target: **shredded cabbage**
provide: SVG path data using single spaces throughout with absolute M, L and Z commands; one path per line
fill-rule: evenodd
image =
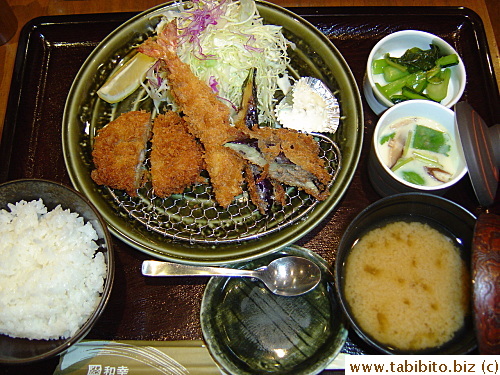
M 193 0 L 186 3 L 178 3 L 176 9 L 164 13 L 162 19 L 158 25 L 157 31 L 161 30 L 166 23 L 176 18 L 178 27 L 179 37 L 178 54 L 181 60 L 190 65 L 194 74 L 212 88 L 219 98 L 235 111 L 240 106 L 242 94 L 242 86 L 251 68 L 256 68 L 256 81 L 260 122 L 271 122 L 275 100 L 275 93 L 278 88 L 278 80 L 286 75 L 286 70 L 289 59 L 287 52 L 288 42 L 281 32 L 281 26 L 265 25 L 257 10 L 254 0 Z
M 146 73 L 145 77 L 147 82 L 141 82 L 141 84 L 144 88 L 147 94 L 148 95 L 140 100 L 144 100 L 148 98 L 152 99 L 157 112 L 160 112 L 160 108 L 162 103 L 166 103 L 172 110 L 176 110 L 176 106 L 172 98 L 168 81 L 165 71 L 161 69 L 161 62 L 157 61 Z

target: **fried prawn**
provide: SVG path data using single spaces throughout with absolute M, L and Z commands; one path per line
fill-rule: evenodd
M 187 64 L 181 61 L 176 52 L 177 44 L 177 28 L 175 22 L 169 22 L 158 35 L 156 39 L 149 39 L 138 47 L 139 51 L 145 54 L 162 60 L 167 71 L 169 84 L 173 95 L 183 114 L 189 130 L 203 145 L 205 153 L 205 160 L 206 166 L 217 202 L 223 207 L 227 207 L 237 195 L 242 193 L 244 161 L 231 150 L 224 147 L 224 143 L 238 138 L 241 134 L 238 130 L 231 126 L 229 122 L 230 111 L 228 107 L 218 99 L 209 86 L 196 77 Z

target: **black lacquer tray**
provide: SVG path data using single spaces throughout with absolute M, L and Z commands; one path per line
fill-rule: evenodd
M 21 178 L 43 178 L 71 185 L 62 154 L 61 125 L 66 98 L 74 78 L 83 62 L 96 45 L 109 33 L 136 13 L 100 14 L 40 17 L 26 24 L 21 33 L 0 147 L 0 182 Z M 419 29 L 433 33 L 447 40 L 460 54 L 467 69 L 468 81 L 462 100 L 469 102 L 490 126 L 500 122 L 499 94 L 482 22 L 476 13 L 464 7 L 320 7 L 290 9 L 312 23 L 329 38 L 344 56 L 361 88 L 367 58 L 371 49 L 381 37 L 395 31 L 405 29 Z M 155 280 L 142 278 L 139 265 L 148 257 L 115 238 L 116 260 L 116 273 L 115 286 L 106 310 L 87 338 L 107 340 L 201 340 L 202 336 L 199 320 L 201 298 L 208 279 L 182 278 Z M 351 220 L 368 205 L 380 198 L 368 182 L 366 161 L 371 137 L 377 118 L 362 97 L 365 121 L 363 152 L 351 185 L 339 205 L 321 224 L 299 241 L 298 245 L 311 249 L 333 265 L 336 257 L 336 249 L 342 235 Z M 445 197 L 458 203 L 476 215 L 486 210 L 477 203 L 470 181 L 467 177 L 446 193 Z M 28 366 L 0 366 L 0 374 L 52 374 L 59 360 L 54 359 Z M 361 343 L 352 331 L 343 351 L 351 354 L 376 353 Z M 488 212 L 500 213 L 498 198 Z

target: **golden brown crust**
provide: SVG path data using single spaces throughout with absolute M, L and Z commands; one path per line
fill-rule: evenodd
M 190 133 L 200 140 L 205 150 L 205 161 L 207 169 L 217 202 L 223 207 L 227 207 L 237 195 L 242 193 L 243 174 L 244 162 L 231 150 L 222 145 L 233 139 L 234 129 L 229 124 L 229 108 L 221 103 L 205 84 L 188 72 L 189 67 L 185 65 L 185 75 L 182 69 L 170 71 L 169 78 L 176 101 L 180 104 L 186 120 Z
M 176 23 L 172 22 L 166 25 L 155 41 L 150 40 L 138 48 L 140 52 L 162 59 L 164 66 L 168 72 L 168 78 L 172 93 L 183 114 L 189 130 L 203 145 L 205 152 L 205 163 L 217 202 L 223 207 L 227 207 L 237 195 L 242 193 L 244 161 L 230 149 L 223 147 L 225 143 L 234 139 L 236 130 L 230 126 L 229 121 L 230 109 L 219 100 L 210 87 L 195 76 L 188 65 L 180 60 L 176 53 L 177 39 Z
M 325 166 L 325 162 L 319 157 L 319 144 L 315 141 L 311 135 L 299 132 L 294 130 L 281 128 L 277 129 L 264 127 L 260 128 L 254 128 L 246 132 L 250 138 L 257 139 L 259 148 L 268 163 L 272 163 L 277 158 L 283 155 L 294 164 L 315 177 L 322 187 L 326 187 L 330 182 L 332 177 Z M 308 189 L 305 185 L 297 184 L 287 181 L 288 184 L 299 187 L 319 200 L 323 200 L 327 198 L 329 194 L 329 190 L 325 188 L 317 190 Z M 276 200 L 280 202 L 284 202 L 284 194 L 278 194 Z
M 248 191 L 251 201 L 256 205 L 258 209 L 261 214 L 265 214 L 267 209 L 267 202 L 265 202 L 259 193 L 256 181 L 255 181 L 253 173 L 250 166 L 247 164 L 245 167 L 245 173 L 244 173 Z
M 153 124 L 153 131 L 151 159 L 151 174 L 153 189 L 155 194 L 160 197 L 166 197 L 172 194 L 181 193 L 190 185 L 203 182 L 203 178 L 199 175 L 203 169 L 205 164 L 203 158 L 203 148 L 187 130 L 187 124 L 176 112 L 168 112 L 167 113 L 156 117 Z
M 294 130 L 282 128 L 278 129 L 264 128 L 255 128 L 251 131 L 252 137 L 259 139 L 259 147 L 268 161 L 273 161 L 281 152 L 293 163 L 312 174 L 323 184 L 328 184 L 332 177 L 326 169 L 323 160 L 318 156 L 319 148 L 318 144 L 311 135 L 299 132 Z
M 257 138 L 261 149 L 268 163 L 273 162 L 281 154 L 285 155 L 292 163 L 299 167 L 302 176 L 308 175 L 296 186 L 290 178 L 286 181 L 321 200 L 325 199 L 330 192 L 326 187 L 332 178 L 318 154 L 319 146 L 311 136 L 287 129 L 272 129 L 268 128 L 249 130 L 244 126 L 234 128 L 229 122 L 230 110 L 213 91 L 211 87 L 194 75 L 189 65 L 182 61 L 177 54 L 178 36 L 176 23 L 172 21 L 165 26 L 155 39 L 149 39 L 138 47 L 138 51 L 159 59 L 162 63 L 160 68 L 166 70 L 172 95 L 187 124 L 187 130 L 203 145 L 205 164 L 217 203 L 225 208 L 242 192 L 243 172 L 246 161 L 233 150 L 224 146 L 228 142 L 249 138 Z M 280 203 L 285 201 L 284 188 L 278 190 L 277 199 Z M 315 181 L 319 181 L 321 186 L 317 188 Z
M 144 182 L 145 169 L 143 165 L 145 150 L 150 134 L 150 113 L 142 111 L 132 111 L 123 114 L 98 131 L 95 142 L 92 154 L 95 167 L 91 174 L 92 179 L 99 185 L 105 185 L 115 189 L 124 190 L 131 196 L 137 196 L 136 190 L 142 186 Z
M 284 188 L 278 181 L 272 180 L 271 181 L 272 185 L 273 183 L 274 195 L 274 200 L 280 204 L 280 205 L 285 206 L 286 204 L 286 192 Z

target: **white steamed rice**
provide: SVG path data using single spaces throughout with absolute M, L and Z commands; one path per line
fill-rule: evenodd
M 10 336 L 34 339 L 54 339 L 71 337 L 87 320 L 98 304 L 103 287 L 107 266 L 102 252 L 96 252 L 98 235 L 90 223 L 85 224 L 82 217 L 58 206 L 49 213 L 41 198 L 30 202 L 22 201 L 7 206 L 10 211 L 0 209 L 0 332 Z

